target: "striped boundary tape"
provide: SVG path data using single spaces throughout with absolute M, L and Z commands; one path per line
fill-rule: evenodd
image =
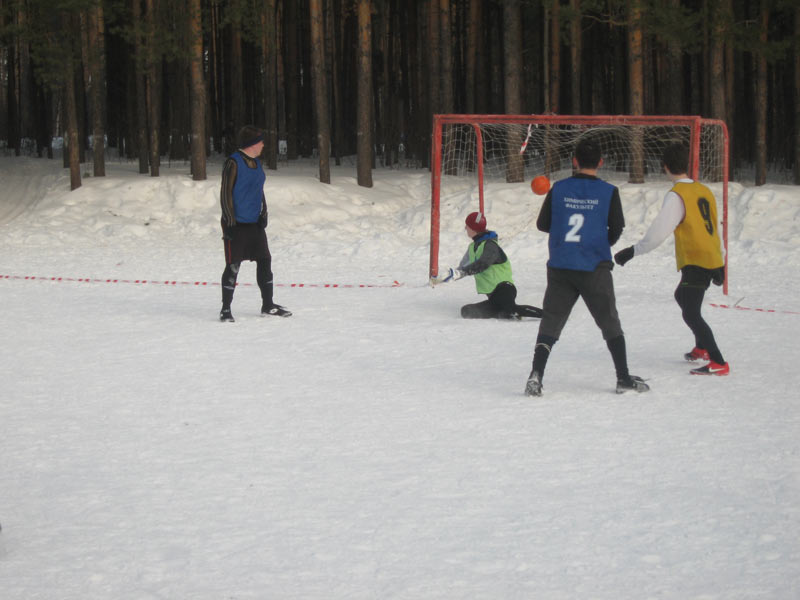
M 220 282 L 163 280 L 103 278 L 48 277 L 38 276 L 0 275 L 0 279 L 11 280 L 45 281 L 54 282 L 106 283 L 118 283 L 142 285 L 147 284 L 174 286 L 219 286 Z M 340 289 L 357 288 L 395 288 L 404 286 L 396 280 L 389 284 L 345 284 L 329 283 L 325 284 L 319 283 L 281 283 L 273 284 L 277 287 L 298 288 L 336 288 Z M 257 285 L 252 283 L 238 283 L 237 286 L 248 287 Z
M 52 277 L 9 275 L 0 275 L 0 279 L 11 280 L 45 281 L 56 282 L 105 283 L 121 283 L 142 285 L 146 284 L 176 286 L 219 286 L 220 282 L 163 280 L 129 279 L 107 278 L 109 279 L 92 278 Z M 321 288 L 342 289 L 365 288 L 401 288 L 404 284 L 395 280 L 390 284 L 373 284 L 301 283 L 273 284 L 277 287 L 296 288 Z M 799 311 L 793 311 L 746 307 L 746 306 L 709 303 L 711 307 L 717 308 L 767 313 L 800 315 Z M 251 287 L 257 285 L 252 283 L 240 283 L 236 286 Z

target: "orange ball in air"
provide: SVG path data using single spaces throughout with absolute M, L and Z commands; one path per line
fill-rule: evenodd
M 543 175 L 539 175 L 534 178 L 531 182 L 531 187 L 533 192 L 538 195 L 544 195 L 549 191 L 550 187 L 550 182 L 548 178 Z

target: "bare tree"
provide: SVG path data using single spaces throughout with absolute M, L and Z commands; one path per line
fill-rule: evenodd
M 89 6 L 87 13 L 88 53 L 87 52 L 91 103 L 93 160 L 93 173 L 95 177 L 105 176 L 105 129 L 104 125 L 105 95 L 106 80 L 105 75 L 105 39 L 103 7 L 101 1 Z
M 767 106 L 768 94 L 766 46 L 768 39 L 769 13 L 769 0 L 761 0 L 759 14 L 759 34 L 760 48 L 755 57 L 756 65 L 755 94 L 755 144 L 756 154 L 755 185 L 760 186 L 766 184 L 767 160 Z
M 66 135 L 68 155 L 68 163 L 70 171 L 70 190 L 75 190 L 81 186 L 80 160 L 80 140 L 78 125 L 75 77 L 76 79 L 76 68 L 72 50 L 69 46 L 70 42 L 70 34 L 79 39 L 79 32 L 72 15 L 65 11 L 61 19 L 63 31 L 67 36 L 68 51 L 62 56 L 64 69 L 63 68 L 64 91 L 65 99 Z
M 150 175 L 156 178 L 160 173 L 160 142 L 159 138 L 160 120 L 161 75 L 160 62 L 160 55 L 157 49 L 156 38 L 157 19 L 155 13 L 156 2 L 160 0 L 145 0 L 145 19 L 147 27 L 147 41 L 146 90 L 149 124 L 149 141 Z
M 794 121 L 795 125 L 794 164 L 794 181 L 795 185 L 800 185 L 800 3 L 795 7 L 794 22 L 794 31 L 795 35 L 794 54 L 794 101 L 795 117 Z
M 322 0 L 309 0 L 311 24 L 312 79 L 315 101 L 315 109 L 317 128 L 317 144 L 319 156 L 319 174 L 321 183 L 330 183 L 330 130 L 329 109 L 324 51 L 324 30 Z
M 551 6 L 550 35 L 551 48 L 550 63 L 549 102 L 548 111 L 554 113 L 560 112 L 561 59 L 561 37 L 560 33 L 561 27 L 560 0 L 552 0 Z
M 639 115 L 643 114 L 644 105 L 643 40 L 642 9 L 641 0 L 628 0 L 628 40 L 629 50 L 628 61 L 630 114 Z M 644 183 L 643 138 L 643 132 L 640 128 L 634 127 L 631 132 L 632 161 L 628 180 L 632 183 Z
M 572 13 L 570 19 L 570 52 L 571 74 L 570 82 L 571 84 L 571 109 L 572 114 L 580 114 L 581 110 L 581 72 L 582 50 L 582 33 L 581 22 L 582 18 L 581 7 L 581 0 L 570 0 L 570 5 Z
M 469 0 L 469 5 L 467 19 L 467 33 L 465 69 L 466 95 L 465 104 L 467 113 L 477 113 L 477 97 L 479 93 L 477 80 L 478 58 L 482 52 L 481 36 L 482 14 L 482 0 Z
M 265 116 L 264 120 L 265 130 L 264 161 L 267 168 L 273 170 L 277 170 L 278 136 L 278 121 L 277 98 L 278 81 L 277 70 L 277 25 L 276 0 L 265 0 L 262 15 L 262 30 L 263 34 L 262 43 L 262 58 L 264 66 L 263 73 L 263 85 Z
M 372 98 L 372 43 L 371 16 L 372 4 L 371 0 L 357 0 L 358 32 L 357 119 L 357 184 L 364 187 L 372 187 L 372 129 L 371 124 L 372 112 L 371 108 Z
M 453 88 L 454 84 L 453 71 L 453 39 L 451 27 L 451 9 L 450 0 L 438 0 L 439 4 L 439 13 L 441 61 L 440 75 L 441 79 L 441 107 L 440 109 L 442 113 L 452 113 L 454 110 L 454 93 Z
M 205 132 L 206 116 L 206 103 L 205 84 L 203 74 L 203 46 L 201 8 L 200 0 L 188 0 L 188 23 L 190 50 L 191 105 L 191 169 L 193 180 L 198 181 L 206 179 L 206 136 Z
M 507 114 L 520 114 L 522 106 L 522 20 L 519 0 L 505 0 L 503 7 L 504 49 L 505 72 L 504 77 L 504 109 Z M 523 134 L 521 129 L 513 127 L 508 130 L 508 153 L 506 159 L 506 182 L 522 182 L 524 175 L 524 162 L 519 150 L 523 142 Z

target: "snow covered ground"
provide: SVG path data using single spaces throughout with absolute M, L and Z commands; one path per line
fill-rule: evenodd
M 523 396 L 538 322 L 461 321 L 458 307 L 478 300 L 471 280 L 427 287 L 430 176 L 423 170 L 376 170 L 372 190 L 356 186 L 354 164 L 334 169 L 332 185 L 319 184 L 313 162 L 266 173 L 277 301 L 295 312 L 291 319 L 260 318 L 254 265 L 244 264 L 233 307 L 236 324 L 218 323 L 222 251 L 218 220 L 219 158 L 209 166 L 207 182 L 192 182 L 186 165 L 163 166 L 159 179 L 137 174 L 135 163 L 109 161 L 107 178 L 86 177 L 74 193 L 59 160 L 5 157 L 0 158 L 0 332 L 0 594 L 4 600 L 307 599 L 795 599 L 800 597 L 800 351 L 800 187 L 730 187 L 730 295 L 711 289 L 704 310 L 733 373 L 727 378 L 690 377 L 682 356 L 693 344 L 671 295 L 677 282 L 671 242 L 615 271 L 619 308 L 628 343 L 631 372 L 649 379 L 651 393 L 615 395 L 611 358 L 585 307 L 578 305 L 550 359 L 540 400 Z M 511 258 L 521 302 L 542 305 L 547 239 L 533 225 L 541 202 L 526 184 L 501 185 L 487 191 L 487 216 Z M 628 224 L 618 249 L 638 240 L 657 211 L 668 184 L 641 186 L 619 183 Z M 444 199 L 441 263 L 455 263 L 467 247 L 462 219 L 477 203 L 462 193 Z

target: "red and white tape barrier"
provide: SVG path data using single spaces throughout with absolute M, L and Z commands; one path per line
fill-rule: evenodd
M 109 279 L 92 278 L 52 277 L 9 275 L 0 275 L 0 279 L 60 282 L 98 283 L 148 284 L 174 286 L 219 286 L 220 282 L 163 280 L 129 279 L 107 278 Z M 275 283 L 275 287 L 300 288 L 337 288 L 341 289 L 354 288 L 395 288 L 400 287 L 404 285 L 396 280 L 389 284 L 367 284 L 307 283 Z M 238 283 L 237 286 L 249 287 L 257 285 L 253 283 Z
M 708 303 L 713 307 L 718 308 L 738 310 L 747 311 L 762 312 L 767 313 L 788 314 L 792 314 L 796 315 L 800 314 L 800 312 L 796 311 L 779 310 L 773 309 L 755 308 L 736 305 L 719 304 L 713 303 Z

